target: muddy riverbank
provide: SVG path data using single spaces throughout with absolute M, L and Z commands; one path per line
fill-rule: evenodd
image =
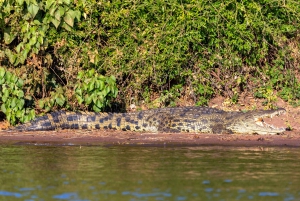
M 3 131 L 0 132 L 0 144 L 21 144 L 44 145 L 121 145 L 144 146 L 209 146 L 213 145 L 232 146 L 272 146 L 295 147 L 300 147 L 300 133 L 295 131 L 287 131 L 281 135 L 248 135 L 230 134 L 232 135 L 224 134 L 191 134 L 163 133 L 158 134 L 118 131 L 107 131 L 103 130 L 93 131 L 87 131 L 81 130 L 77 131 L 71 130 L 61 130 L 63 131 L 33 132 L 19 132 L 11 133 Z
M 64 130 L 35 132 L 7 132 L 1 129 L 6 129 L 7 127 L 4 121 L 0 122 L 0 139 L 0 143 L 21 144 L 37 144 L 41 145 L 45 144 L 68 145 L 127 145 L 158 146 L 207 146 L 211 145 L 232 146 L 283 146 L 300 147 L 300 111 L 299 107 L 292 107 L 282 100 L 278 100 L 276 105 L 286 109 L 286 114 L 271 119 L 269 118 L 264 119 L 264 121 L 277 127 L 283 127 L 291 129 L 291 131 L 287 131 L 280 135 L 251 135 L 229 134 L 202 134 L 184 133 L 180 134 L 176 133 L 146 133 L 105 130 L 96 130 L 92 131 L 84 130 Z M 240 105 L 230 105 L 226 104 L 226 99 L 219 97 L 212 100 L 208 106 L 221 109 L 228 111 L 247 110 L 254 110 L 253 105 L 257 109 L 265 109 L 260 100 L 247 97 L 239 101 Z

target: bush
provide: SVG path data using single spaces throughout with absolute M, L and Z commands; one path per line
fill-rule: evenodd
M 221 95 L 231 98 L 233 103 L 238 102 L 241 93 L 248 93 L 264 99 L 268 102 L 274 101 L 274 97 L 269 97 L 269 91 L 277 91 L 279 96 L 293 104 L 299 104 L 299 79 L 295 75 L 299 75 L 299 40 L 300 8 L 297 1 L 248 0 L 244 1 L 161 1 L 97 1 L 47 0 L 43 1 L 29 0 L 5 0 L 0 2 L 0 64 L 8 69 L 24 80 L 23 91 L 35 100 L 30 107 L 41 113 L 61 108 L 74 110 L 87 109 L 98 111 L 111 101 L 116 94 L 116 90 L 110 90 L 106 100 L 101 101 L 100 89 L 79 92 L 79 88 L 85 90 L 84 80 L 89 80 L 94 83 L 103 81 L 109 89 L 116 82 L 120 92 L 116 100 L 120 102 L 140 104 L 143 102 L 154 107 L 178 104 L 179 98 L 184 96 L 186 100 L 191 100 L 198 105 L 205 105 L 214 95 Z M 97 74 L 96 78 L 82 76 L 93 70 Z M 112 75 L 116 76 L 116 80 L 108 78 Z
M 75 54 L 79 54 L 79 46 L 70 54 L 61 55 L 60 52 L 65 46 L 65 42 L 69 35 L 73 35 L 78 42 L 85 34 L 82 30 L 76 31 L 74 24 L 81 20 L 81 2 L 74 3 L 73 1 L 67 0 L 56 1 L 52 0 L 43 1 L 29 0 L 21 0 L 15 1 L 5 0 L 0 3 L 0 24 L 1 34 L 0 64 L 15 72 L 15 75 L 6 70 L 1 70 L 5 73 L 4 80 L 0 85 L 3 93 L 2 100 L 2 110 L 11 124 L 28 121 L 34 118 L 35 112 L 31 109 L 25 110 L 24 92 L 26 92 L 26 96 L 31 98 L 27 105 L 28 108 L 34 108 L 37 112 L 42 114 L 49 111 L 65 108 L 69 110 L 88 109 L 96 111 L 102 110 L 110 104 L 112 98 L 116 97 L 118 91 L 116 85 L 116 81 L 113 75 L 109 77 L 100 75 L 95 72 L 89 62 L 81 67 Z M 63 63 L 62 58 L 68 59 L 69 63 Z M 72 44 L 72 40 L 68 40 L 68 45 Z M 86 70 L 87 66 L 90 70 Z
M 20 121 L 22 123 L 30 120 L 34 118 L 35 117 L 35 113 L 33 109 L 28 108 L 24 107 L 26 106 L 26 101 L 29 101 L 33 98 L 29 96 L 25 97 L 24 95 L 23 88 L 23 84 L 24 84 L 23 80 L 19 78 L 13 74 L 5 70 L 4 68 L 0 67 L 0 93 L 1 101 L 0 99 L 1 110 L 6 116 L 7 120 L 13 124 L 14 124 Z

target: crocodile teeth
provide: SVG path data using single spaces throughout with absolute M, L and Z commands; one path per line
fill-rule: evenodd
M 267 128 L 277 129 L 275 130 L 280 129 L 286 129 L 282 127 L 277 127 L 273 125 L 269 124 L 268 124 L 265 122 L 264 121 L 262 118 L 260 120 L 259 118 L 257 122 L 256 120 L 256 124 L 263 127 L 269 127 Z

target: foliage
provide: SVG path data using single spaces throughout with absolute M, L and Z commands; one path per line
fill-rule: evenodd
M 35 103 L 31 105 L 38 113 L 63 108 L 74 110 L 81 109 L 99 110 L 110 102 L 117 92 L 111 90 L 106 99 L 101 100 L 101 88 L 86 91 L 86 81 L 105 83 L 106 88 L 111 88 L 114 83 L 118 83 L 119 92 L 117 101 L 151 104 L 154 100 L 159 102 L 156 106 L 176 105 L 180 97 L 184 96 L 198 105 L 205 105 L 213 97 L 219 94 L 230 98 L 232 102 L 237 103 L 241 93 L 248 93 L 265 99 L 268 106 L 278 96 L 293 104 L 299 104 L 300 88 L 298 75 L 300 57 L 299 53 L 300 7 L 297 1 L 246 0 L 242 1 L 192 1 L 134 0 L 130 1 L 62 0 L 16 0 L 1 0 L 0 5 L 0 64 L 13 71 L 24 80 L 23 91 L 34 97 Z M 95 70 L 96 77 L 88 76 L 91 69 Z M 116 82 L 110 75 L 116 76 Z
M 102 33 L 105 37 L 104 45 L 99 53 L 104 59 L 100 61 L 101 68 L 116 75 L 118 79 L 125 82 L 124 96 L 128 99 L 133 98 L 145 100 L 154 93 L 159 93 L 164 97 L 160 100 L 169 100 L 164 96 L 166 90 L 172 93 L 173 100 L 176 93 L 173 88 L 179 85 L 188 87 L 191 95 L 196 96 L 198 106 L 206 103 L 213 95 L 219 94 L 231 97 L 233 102 L 237 102 L 239 94 L 244 91 L 255 92 L 251 90 L 262 85 L 267 85 L 281 93 L 284 88 L 288 88 L 295 92 L 300 81 L 295 79 L 294 74 L 288 72 L 295 72 L 297 64 L 293 62 L 292 50 L 288 44 L 296 40 L 299 28 L 299 4 L 293 1 L 287 3 L 278 1 L 194 1 L 188 2 L 166 1 L 130 1 L 125 3 L 114 3 L 104 2 L 98 7 L 101 12 L 101 23 L 98 29 L 107 31 Z M 278 72 L 287 79 L 283 80 L 269 73 L 270 68 L 279 68 Z M 297 96 L 290 96 L 289 101 L 297 99 Z M 143 89 L 147 84 L 148 94 Z M 251 82 L 252 78 L 260 82 Z M 285 80 L 294 80 L 293 84 Z M 179 93 L 177 97 L 188 93 Z
M 33 109 L 25 108 L 26 99 L 27 100 L 32 98 L 29 96 L 25 96 L 23 91 L 22 88 L 24 83 L 22 79 L 19 78 L 15 75 L 7 71 L 2 67 L 0 67 L 0 93 L 1 101 L 0 99 L 1 110 L 6 116 L 7 120 L 11 122 L 13 124 L 17 123 L 18 121 L 23 122 L 29 121 L 35 117 L 35 113 Z
M 50 24 L 53 24 L 57 28 L 62 27 L 70 31 L 74 24 L 75 18 L 79 20 L 80 18 L 80 11 L 69 8 L 70 0 L 63 0 L 59 1 L 51 0 L 37 2 L 36 0 L 19 0 L 15 1 L 11 0 L 7 0 L 3 2 L 1 14 L 0 15 L 1 23 L 6 25 L 3 29 L 4 33 L 3 37 L 5 45 L 12 45 L 4 48 L 4 55 L 8 58 L 10 63 L 16 66 L 20 64 L 24 64 L 30 53 L 37 54 L 42 50 L 46 49 L 48 45 L 47 37 L 50 30 Z M 12 44 L 14 40 L 17 44 Z
M 46 112 L 53 110 L 57 108 L 66 108 L 74 110 L 78 110 L 79 108 L 85 110 L 89 109 L 98 112 L 104 108 L 110 105 L 111 100 L 117 96 L 118 91 L 116 85 L 116 81 L 114 76 L 107 77 L 96 73 L 94 69 L 86 71 L 80 71 L 77 76 L 76 83 L 69 84 L 64 87 L 58 85 L 54 90 L 50 92 L 50 95 L 44 98 L 39 99 L 38 104 L 39 108 L 44 110 Z
M 75 96 L 78 101 L 79 104 L 83 104 L 87 106 L 97 112 L 101 111 L 102 108 L 109 106 L 112 98 L 116 97 L 118 92 L 116 84 L 116 80 L 114 76 L 106 77 L 102 75 L 98 75 L 93 68 L 90 70 L 86 72 L 84 71 L 80 71 L 77 77 L 78 77 L 79 82 L 75 84 Z
M 64 41 L 75 29 L 74 25 L 81 20 L 81 12 L 79 8 L 82 2 L 80 1 L 76 4 L 70 0 L 62 0 L 58 1 L 52 0 L 43 1 L 29 0 L 22 0 L 14 1 L 10 0 L 0 1 L 0 35 L 1 39 L 0 60 L 1 64 L 13 69 L 18 77 L 23 79 L 25 84 L 21 86 L 17 85 L 8 92 L 6 85 L 0 85 L 10 98 L 15 98 L 12 91 L 18 86 L 18 90 L 26 91 L 29 96 L 35 98 L 29 102 L 29 107 L 34 107 L 37 111 L 42 113 L 61 108 L 66 108 L 71 110 L 86 109 L 91 109 L 95 111 L 99 111 L 109 104 L 112 98 L 118 94 L 113 76 L 109 77 L 98 75 L 94 72 L 90 77 L 83 76 L 87 71 L 74 64 L 67 66 L 60 62 L 60 58 L 55 56 L 59 48 L 64 46 Z M 7 119 L 13 124 L 30 120 L 33 116 L 26 115 L 20 102 L 15 108 L 16 116 L 14 113 L 10 114 L 10 109 L 5 109 L 10 106 L 9 101 L 2 104 L 3 108 L 2 110 L 6 115 Z M 74 90 L 78 91 L 87 84 L 92 87 L 91 83 L 96 82 L 96 86 L 100 81 L 100 88 L 93 90 L 89 89 L 82 100 L 78 94 L 76 99 Z M 91 102 L 86 96 L 93 97 Z M 34 111 L 30 110 L 30 114 L 34 115 Z M 82 37 L 85 33 L 81 32 Z

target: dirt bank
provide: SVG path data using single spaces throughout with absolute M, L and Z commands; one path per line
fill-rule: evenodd
M 159 134 L 116 131 L 81 131 L 65 130 L 64 131 L 36 132 L 9 133 L 4 131 L 0 132 L 0 143 L 11 144 L 21 144 L 44 145 L 131 145 L 138 146 L 136 145 L 149 146 L 190 146 L 213 145 L 236 146 L 273 146 L 296 147 L 300 147 L 300 132 L 288 131 L 281 135 L 241 135 L 233 134 L 235 135 L 221 134 L 185 134 L 165 133 Z

